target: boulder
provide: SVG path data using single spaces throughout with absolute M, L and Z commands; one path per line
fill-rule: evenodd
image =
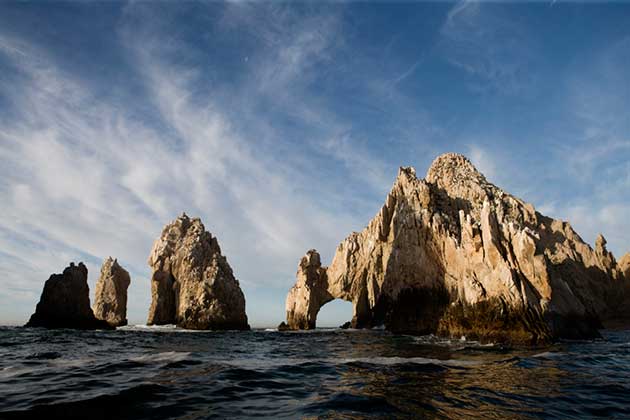
M 25 326 L 30 327 L 89 329 L 108 329 L 112 328 L 107 322 L 97 319 L 90 308 L 89 291 L 87 280 L 88 270 L 82 262 L 76 265 L 72 262 L 69 267 L 65 268 L 62 274 L 53 274 L 45 283 L 43 291 L 35 312 Z
M 154 244 L 148 262 L 152 270 L 151 288 L 152 292 L 152 300 L 147 323 L 151 325 L 173 324 L 188 329 L 207 330 L 224 330 L 228 329 L 241 330 L 249 329 L 245 308 L 245 298 L 226 258 L 222 255 L 217 239 L 207 231 L 199 218 L 190 218 L 184 214 L 164 228 L 161 235 Z
M 130 277 L 128 272 L 120 266 L 116 259 L 108 257 L 102 265 L 100 276 L 96 284 L 95 297 L 95 302 L 93 308 L 94 315 L 99 319 L 103 320 L 115 327 L 120 326 L 127 325 L 127 290 L 130 284 Z
M 310 250 L 299 264 L 296 284 L 289 292 L 286 303 L 287 325 L 292 329 L 314 329 L 319 308 L 332 299 L 340 298 L 353 303 L 353 328 L 383 326 L 391 331 L 472 338 L 487 341 L 527 344 L 546 343 L 558 338 L 590 338 L 599 336 L 598 329 L 603 321 L 624 316 L 619 312 L 630 281 L 626 280 L 602 237 L 598 238 L 595 250 L 586 244 L 567 222 L 552 219 L 537 212 L 533 206 L 507 193 L 491 183 L 461 154 L 444 154 L 434 160 L 424 179 L 418 178 L 413 168 L 401 167 L 384 205 L 363 231 L 350 234 L 338 247 L 330 265 L 322 268 L 317 251 Z

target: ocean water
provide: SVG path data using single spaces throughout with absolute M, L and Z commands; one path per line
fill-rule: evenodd
M 254 330 L 250 332 L 191 332 L 169 327 L 152 328 L 138 326 L 109 331 L 86 331 L 0 328 L 0 419 L 29 418 L 101 419 L 312 418 L 351 419 L 374 418 L 483 418 L 510 419 L 630 418 L 630 331 L 604 331 L 604 340 L 560 343 L 550 347 L 534 349 L 516 349 L 465 341 L 398 335 L 376 330 L 322 330 L 283 333 L 267 330 Z

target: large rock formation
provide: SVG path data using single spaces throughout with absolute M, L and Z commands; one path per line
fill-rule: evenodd
M 45 283 L 43 291 L 35 312 L 26 325 L 26 327 L 89 329 L 108 329 L 112 328 L 107 322 L 97 319 L 90 308 L 89 291 L 87 280 L 88 270 L 82 262 L 77 266 L 72 262 L 61 274 L 53 274 Z
M 118 264 L 117 260 L 109 256 L 102 265 L 100 276 L 96 284 L 95 297 L 95 301 L 93 311 L 96 318 L 103 320 L 107 322 L 114 327 L 119 326 L 127 325 L 127 290 L 130 284 L 130 277 L 128 272 Z
M 148 262 L 152 269 L 152 302 L 149 313 L 148 325 L 173 324 L 190 329 L 249 329 L 245 308 L 244 296 L 225 257 L 221 255 L 221 251 L 216 238 L 206 231 L 199 218 L 192 219 L 184 214 L 163 229 L 161 236 L 154 244 Z
M 435 159 L 424 179 L 417 179 L 414 168 L 402 168 L 381 210 L 361 233 L 353 233 L 340 244 L 329 267 L 321 267 L 319 256 L 313 249 L 300 262 L 295 286 L 289 292 L 286 303 L 288 327 L 294 329 L 315 328 L 317 312 L 323 304 L 338 297 L 354 304 L 353 327 L 369 327 L 382 324 L 390 330 L 474 338 L 486 341 L 508 341 L 516 343 L 542 343 L 561 337 L 575 338 L 596 337 L 602 322 L 625 315 L 629 278 L 625 278 L 611 253 L 607 251 L 605 239 L 599 236 L 594 250 L 585 243 L 568 223 L 543 216 L 528 204 L 493 185 L 462 155 L 446 154 Z

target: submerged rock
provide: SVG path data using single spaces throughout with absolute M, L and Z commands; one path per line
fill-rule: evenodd
M 109 256 L 103 264 L 99 278 L 96 284 L 95 297 L 95 303 L 93 309 L 94 314 L 97 318 L 105 321 L 114 326 L 120 326 L 127 325 L 127 290 L 130 284 L 130 277 L 128 272 L 118 264 L 117 260 Z
M 148 262 L 153 271 L 151 283 L 152 289 L 152 300 L 147 323 L 151 325 L 176 324 L 181 327 L 191 329 L 213 329 L 220 330 L 231 329 L 244 330 L 249 328 L 245 311 L 245 298 L 228 262 L 221 252 L 217 239 L 207 231 L 199 218 L 192 219 L 184 214 L 164 228 L 160 237 L 154 244 Z
M 77 266 L 72 262 L 61 274 L 53 274 L 45 283 L 43 291 L 35 312 L 25 326 L 30 327 L 87 329 L 108 329 L 112 328 L 107 322 L 97 319 L 90 308 L 89 291 L 87 280 L 88 269 L 82 262 Z
M 280 331 L 286 331 L 291 330 L 287 324 L 283 321 L 278 325 L 277 330 Z
M 491 183 L 463 155 L 445 154 L 435 159 L 424 179 L 418 179 L 413 168 L 400 168 L 397 178 L 380 211 L 362 232 L 350 234 L 338 247 L 329 268 L 322 267 L 317 252 L 312 250 L 301 260 L 295 285 L 289 292 L 286 303 L 287 323 L 290 329 L 314 329 L 319 308 L 332 299 L 340 298 L 354 303 L 352 327 L 358 328 L 382 325 L 391 330 L 425 334 L 429 333 L 482 340 L 521 343 L 544 343 L 560 337 L 573 338 L 597 337 L 601 322 L 622 316 L 629 283 L 611 253 L 607 251 L 604 237 L 598 238 L 595 250 L 585 243 L 567 222 L 552 219 L 536 212 L 533 206 L 505 192 Z

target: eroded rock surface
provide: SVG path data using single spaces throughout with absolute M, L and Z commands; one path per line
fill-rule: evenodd
M 89 329 L 109 329 L 112 327 L 107 322 L 97 319 L 90 308 L 89 291 L 87 280 L 88 271 L 86 266 L 82 263 L 77 264 L 72 263 L 60 274 L 53 274 L 45 283 L 43 291 L 35 312 L 25 326 L 30 327 Z
M 624 275 L 627 281 L 630 281 L 630 253 L 626 253 L 625 255 L 621 257 L 618 264 L 619 268 Z
M 200 219 L 188 217 L 184 214 L 164 228 L 160 237 L 154 244 L 148 262 L 153 271 L 151 283 L 152 289 L 152 300 L 148 320 L 148 325 L 173 324 L 190 329 L 249 329 L 245 308 L 245 298 L 226 259 L 222 254 L 216 238 L 206 231 Z
M 567 222 L 552 219 L 536 212 L 533 206 L 505 192 L 491 183 L 462 155 L 446 154 L 435 159 L 424 180 L 417 178 L 414 168 L 401 168 L 392 189 L 380 211 L 362 232 L 350 234 L 338 247 L 329 268 L 321 267 L 318 254 L 311 249 L 300 263 L 295 286 L 289 292 L 286 303 L 288 326 L 293 329 L 314 328 L 319 307 L 336 297 L 352 302 L 354 307 L 353 328 L 382 325 L 391 330 L 474 338 L 486 341 L 506 341 L 529 344 L 547 342 L 559 337 L 576 338 L 596 337 L 602 321 L 625 316 L 622 309 L 629 282 L 621 272 L 630 265 L 630 257 L 618 265 L 601 235 L 597 240 L 595 250 L 586 244 Z
M 119 326 L 127 325 L 127 290 L 130 284 L 130 277 L 128 272 L 118 264 L 117 260 L 109 256 L 102 265 L 100 276 L 96 284 L 95 295 L 95 301 L 93 309 L 94 314 L 97 318 L 105 321 L 114 327 Z

